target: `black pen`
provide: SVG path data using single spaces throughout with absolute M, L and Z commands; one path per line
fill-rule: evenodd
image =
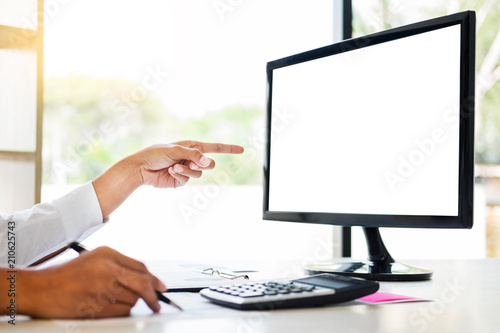
M 165 303 L 175 307 L 182 311 L 183 311 L 183 309 L 175 303 L 162 294 L 160 291 L 155 291 L 159 300 L 163 301 Z M 68 246 L 68 248 L 70 248 L 74 250 L 79 253 L 87 252 L 88 250 L 82 246 L 82 245 L 77 242 L 71 242 Z

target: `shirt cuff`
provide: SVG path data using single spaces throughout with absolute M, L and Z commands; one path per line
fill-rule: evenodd
M 55 204 L 59 212 L 60 217 L 66 240 L 73 241 L 81 241 L 89 236 L 103 225 L 103 218 L 99 202 L 92 183 L 87 183 L 55 201 Z
M 50 203 L 38 205 L 26 213 L 33 215 L 40 215 L 39 221 L 33 221 L 26 223 L 28 236 L 24 236 L 27 240 L 24 245 L 23 249 L 19 251 L 21 255 L 19 259 L 21 265 L 26 266 L 36 262 L 50 254 L 64 248 L 72 241 L 81 241 L 89 236 L 104 225 L 101 209 L 95 191 L 91 182 L 88 182 L 60 198 Z M 34 232 L 40 239 L 32 240 L 32 246 L 28 245 L 29 239 Z M 27 216 L 23 220 L 30 220 Z M 36 210 L 36 214 L 31 213 Z M 19 239 L 23 238 L 20 234 Z

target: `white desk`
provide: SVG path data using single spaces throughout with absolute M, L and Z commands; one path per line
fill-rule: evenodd
M 381 291 L 435 300 L 431 302 L 407 303 L 376 305 L 366 305 L 353 302 L 318 308 L 281 310 L 270 312 L 247 312 L 227 309 L 214 306 L 214 311 L 203 312 L 187 309 L 183 312 L 170 311 L 156 315 L 137 315 L 125 318 L 98 320 L 74 321 L 31 320 L 21 321 L 19 317 L 15 329 L 2 320 L 0 324 L 0 331 L 23 332 L 137 332 L 184 332 L 236 332 L 240 333 L 261 332 L 394 332 L 500 332 L 500 259 L 483 259 L 485 260 L 428 261 L 424 262 L 408 261 L 408 263 L 427 267 L 435 270 L 431 281 L 415 282 L 381 283 Z M 195 293 L 183 296 L 201 297 Z M 279 263 L 285 267 L 291 263 Z M 183 306 L 181 299 L 178 304 Z

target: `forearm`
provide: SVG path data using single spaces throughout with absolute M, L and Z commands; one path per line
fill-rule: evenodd
M 8 273 L 8 269 L 0 268 L 0 292 L 1 290 L 0 299 L 0 315 L 9 314 L 9 311 L 15 315 L 17 311 L 16 306 L 17 308 L 16 299 L 16 283 L 15 275 L 13 280 L 12 278 L 12 274 Z
M 37 271 L 26 269 L 17 269 L 11 270 L 7 268 L 0 268 L 0 289 L 2 292 L 0 296 L 0 315 L 30 315 L 30 304 L 36 303 L 30 300 L 30 296 L 34 290 L 27 290 L 33 285 L 32 276 Z
M 118 162 L 93 181 L 92 181 L 101 209 L 103 218 L 107 219 L 112 212 L 118 207 L 141 185 L 140 164 L 132 155 Z

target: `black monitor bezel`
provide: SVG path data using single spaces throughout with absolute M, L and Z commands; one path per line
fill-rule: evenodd
M 473 223 L 474 154 L 474 116 L 475 64 L 475 11 L 466 11 L 412 24 L 357 38 L 351 39 L 323 47 L 273 61 L 267 63 L 267 98 L 266 131 L 264 170 L 264 185 L 263 219 L 268 220 L 325 224 L 347 226 L 382 227 L 446 228 L 471 228 Z M 272 110 L 272 78 L 273 70 L 279 68 L 349 51 L 451 26 L 458 23 L 461 27 L 460 72 L 460 114 L 459 137 L 459 187 L 458 216 L 388 215 L 302 212 L 270 211 L 269 206 L 270 145 Z M 290 180 L 290 186 L 293 186 L 293 180 Z

